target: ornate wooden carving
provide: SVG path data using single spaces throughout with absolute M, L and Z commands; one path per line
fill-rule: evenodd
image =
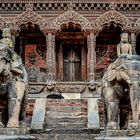
M 88 63 L 89 61 L 88 66 L 88 75 L 89 73 L 88 78 L 89 81 L 94 81 L 94 77 L 95 79 L 94 75 L 95 71 L 94 73 L 95 67 L 95 58 L 94 60 L 95 53 L 96 39 L 96 35 L 94 33 L 90 33 L 87 38 L 88 50 Z
M 52 21 L 51 26 L 51 27 L 56 29 L 59 30 L 61 25 L 64 24 L 69 24 L 67 23 L 72 22 L 76 24 L 80 24 L 83 29 L 87 29 L 91 28 L 91 25 L 89 21 L 82 15 L 81 15 L 75 11 L 71 10 L 68 11 L 62 14 Z
M 16 17 L 13 22 L 14 26 L 14 29 L 18 29 L 20 25 L 25 24 L 27 24 L 29 22 L 39 25 L 40 29 L 42 29 L 42 31 L 45 27 L 46 23 L 45 19 L 41 17 L 42 16 L 33 11 L 32 6 L 28 5 L 27 4 L 26 10 L 27 11 L 23 12 Z
M 5 27 L 7 23 L 5 19 L 4 18 L 0 16 L 0 27 L 1 29 Z
M 52 33 L 48 33 L 46 37 L 47 50 L 46 61 L 48 65 L 47 78 L 48 82 L 50 82 L 54 81 L 56 77 L 55 78 L 56 73 L 56 69 L 55 64 L 56 63 L 55 60 L 55 35 Z
M 94 24 L 94 27 L 99 28 L 101 29 L 104 24 L 109 24 L 110 22 L 114 22 L 120 24 L 126 29 L 133 27 L 132 26 L 132 25 L 129 19 L 125 16 L 119 12 L 114 10 L 109 10 L 111 11 L 108 11 L 98 17 L 93 24 Z
M 66 85 L 56 85 L 57 90 L 61 93 L 82 93 L 86 87 L 86 85 L 70 85 L 64 84 Z

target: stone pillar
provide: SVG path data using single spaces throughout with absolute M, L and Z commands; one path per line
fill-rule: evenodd
M 131 38 L 132 50 L 132 54 L 136 54 L 136 33 L 134 32 L 131 33 Z
M 99 129 L 100 128 L 99 119 L 99 115 L 98 102 L 98 98 L 88 98 L 88 122 L 87 127 L 90 128 Z
M 55 34 L 52 32 L 48 32 L 46 36 L 47 53 L 46 56 L 47 70 L 47 80 L 48 84 L 50 84 L 56 80 L 56 66 L 55 51 Z
M 95 79 L 95 54 L 96 40 L 96 34 L 94 32 L 90 32 L 90 33 L 87 37 L 88 52 L 88 81 L 93 82 Z
M 34 109 L 31 123 L 31 128 L 34 129 L 43 129 L 44 119 L 45 119 L 46 105 L 46 98 L 37 98 L 36 100 Z

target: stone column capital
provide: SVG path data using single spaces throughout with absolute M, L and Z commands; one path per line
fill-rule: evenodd
M 58 31 L 55 29 L 46 29 L 44 30 L 43 31 L 43 32 L 46 37 L 49 33 L 50 34 L 56 35 Z
M 140 31 L 140 29 L 136 28 L 134 28 L 127 30 L 132 34 L 133 32 L 136 36 Z
M 88 29 L 84 32 L 88 35 L 90 35 L 92 33 L 96 36 L 98 36 L 99 32 L 99 29 Z

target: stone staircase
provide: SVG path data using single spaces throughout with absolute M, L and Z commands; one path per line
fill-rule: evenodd
M 86 128 L 87 124 L 87 101 L 85 100 L 62 100 L 49 100 L 49 99 L 47 100 L 46 109 L 45 121 L 44 127 L 48 129 L 67 129 Z

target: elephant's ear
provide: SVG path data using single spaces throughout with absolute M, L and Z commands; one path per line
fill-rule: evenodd
M 110 70 L 108 73 L 108 81 L 113 81 L 116 77 L 116 71 L 114 70 Z

